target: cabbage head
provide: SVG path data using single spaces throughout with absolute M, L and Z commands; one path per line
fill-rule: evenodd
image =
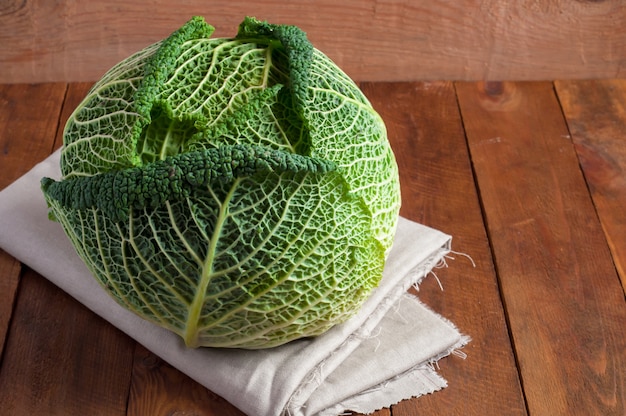
M 65 125 L 60 180 L 41 179 L 51 219 L 59 222 L 81 258 L 106 291 L 122 305 L 137 314 L 180 335 L 187 346 L 263 348 L 322 333 L 353 315 L 381 279 L 385 258 L 392 243 L 400 202 L 397 167 L 383 122 L 357 86 L 328 57 L 313 47 L 301 29 L 245 18 L 234 38 L 211 38 L 213 28 L 196 16 L 166 39 L 141 50 L 113 67 L 96 83 Z

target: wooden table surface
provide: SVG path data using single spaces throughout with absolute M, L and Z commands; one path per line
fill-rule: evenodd
M 453 235 L 453 250 L 470 255 L 474 263 L 459 255 L 436 274 L 444 289 L 431 277 L 420 288 L 419 297 L 474 339 L 464 350 L 468 358 L 450 356 L 439 363 L 440 373 L 449 381 L 449 387 L 435 394 L 404 401 L 375 415 L 428 415 L 626 415 L 626 80 L 511 83 L 364 83 L 361 87 L 385 120 L 400 169 L 403 198 L 402 215 Z M 242 415 L 235 407 L 187 378 L 24 265 L 0 250 L 0 408 L 5 415 Z M 60 146 L 62 125 L 91 85 L 57 83 L 0 85 L 0 190 Z

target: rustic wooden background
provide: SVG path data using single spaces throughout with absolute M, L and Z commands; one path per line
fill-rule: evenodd
M 439 364 L 452 388 L 375 413 L 380 416 L 427 414 L 474 415 L 624 415 L 626 400 L 625 345 L 626 229 L 623 212 L 626 201 L 626 146 L 626 0 L 261 0 L 255 1 L 167 0 L 0 0 L 0 85 L 0 103 L 0 190 L 60 145 L 62 125 L 95 80 L 120 59 L 170 34 L 192 15 L 202 15 L 216 27 L 216 36 L 232 36 L 244 15 L 301 26 L 312 41 L 355 79 L 361 86 L 386 121 L 402 173 L 405 216 L 454 234 L 454 248 L 471 254 L 476 266 L 460 259 L 451 268 L 438 271 L 446 287 L 444 296 L 433 278 L 421 285 L 420 298 L 472 336 L 465 361 L 452 357 Z M 132 416 L 161 414 L 242 415 L 239 411 L 163 362 L 0 249 L 0 401 L 3 414 L 99 414 Z M 452 82 L 485 80 L 541 82 Z
M 0 0 L 0 83 L 22 83 L 60 81 L 95 81 L 115 63 L 132 53 L 166 36 L 194 15 L 202 15 L 217 28 L 214 36 L 233 36 L 244 15 L 251 15 L 275 23 L 296 24 L 306 31 L 314 45 L 326 53 L 357 81 L 470 80 L 546 80 L 576 78 L 623 78 L 626 74 L 626 2 L 619 0 L 423 0 L 295 0 L 232 1 L 186 0 L 173 2 L 169 0 L 111 0 L 107 1 L 51 0 Z

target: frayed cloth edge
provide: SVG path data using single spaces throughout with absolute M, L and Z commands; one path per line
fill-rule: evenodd
M 376 318 L 371 317 L 366 320 L 362 327 L 367 327 L 367 330 L 358 330 L 351 334 L 334 350 L 311 371 L 301 385 L 288 400 L 280 415 L 287 416 L 298 416 L 304 414 L 297 409 L 303 409 L 312 393 L 327 378 L 323 374 L 323 370 L 326 364 L 341 350 L 348 348 L 352 351 L 359 346 L 361 340 L 371 337 L 377 325 L 392 307 L 411 287 L 415 287 L 421 283 L 423 279 L 430 275 L 435 267 L 447 267 L 446 256 L 451 252 L 451 238 L 436 251 L 430 257 L 407 273 L 405 278 L 380 301 Z M 449 321 L 444 319 L 446 323 L 454 326 Z M 371 320 L 377 318 L 373 326 Z

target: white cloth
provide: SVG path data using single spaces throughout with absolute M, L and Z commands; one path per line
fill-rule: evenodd
M 39 182 L 42 177 L 60 177 L 58 151 L 0 193 L 0 247 L 39 273 L 166 361 L 209 389 L 223 397 L 249 415 L 260 416 L 336 415 L 347 409 L 363 413 L 369 413 L 404 399 L 434 392 L 446 386 L 446 382 L 434 370 L 433 363 L 464 345 L 468 340 L 449 322 L 427 308 L 415 297 L 406 293 L 408 288 L 419 283 L 449 252 L 451 238 L 443 233 L 402 218 L 385 269 L 383 280 L 355 317 L 316 338 L 300 340 L 276 348 L 256 351 L 204 348 L 188 350 L 177 336 L 142 319 L 121 307 L 104 292 L 75 253 L 59 224 L 49 220 Z

